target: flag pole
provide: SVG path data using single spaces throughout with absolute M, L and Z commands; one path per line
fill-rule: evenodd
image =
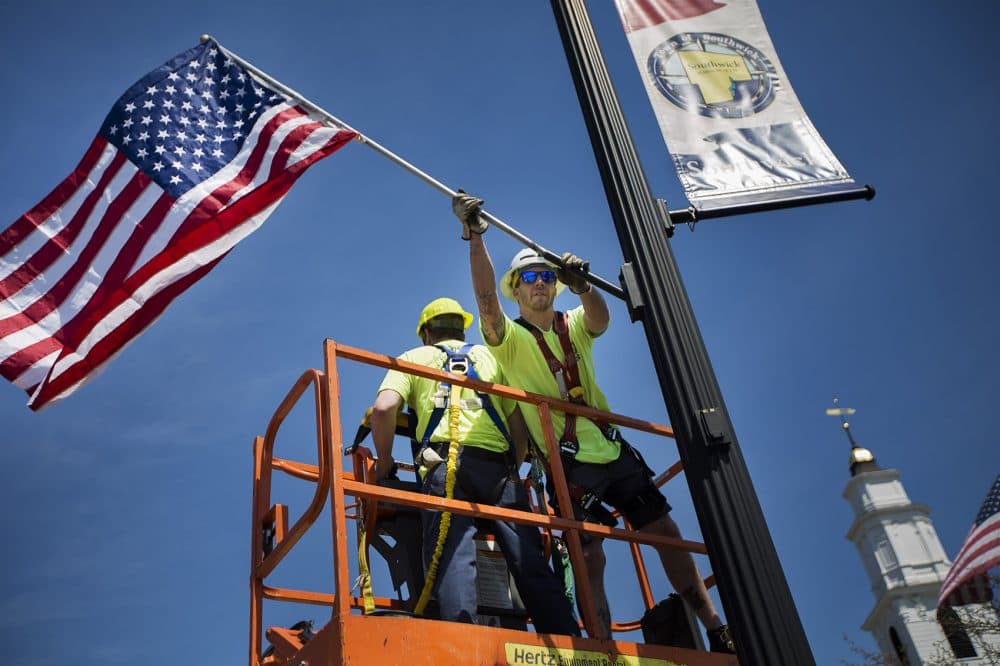
M 246 60 L 220 44 L 215 40 L 219 48 L 223 53 L 269 86 L 290 97 L 294 98 L 311 111 L 323 117 L 331 125 L 354 132 L 357 140 L 416 176 L 435 189 L 449 197 L 454 197 L 457 192 L 349 125 L 291 88 L 267 74 Z M 562 267 L 562 260 L 560 256 L 549 250 L 487 211 L 481 209 L 481 216 L 494 226 L 554 264 Z M 591 272 L 579 272 L 593 285 L 625 301 L 624 291 L 621 287 Z M 202 43 L 214 38 L 205 34 L 200 37 Z

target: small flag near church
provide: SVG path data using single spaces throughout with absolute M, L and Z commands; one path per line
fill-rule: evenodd
M 146 75 L 117 100 L 77 168 L 42 201 L 0 233 L 0 374 L 30 394 L 28 406 L 35 411 L 76 391 L 163 313 L 172 300 L 211 270 L 239 242 L 262 224 L 304 170 L 357 136 L 355 132 L 335 126 L 254 77 L 209 38 Z
M 938 606 L 962 605 L 972 603 L 984 603 L 992 599 L 992 591 L 988 577 L 988 570 L 1000 563 L 1000 475 L 998 475 L 976 518 L 972 528 L 944 581 L 938 600 Z

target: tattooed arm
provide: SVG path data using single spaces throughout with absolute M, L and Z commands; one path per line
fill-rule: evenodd
M 505 323 L 505 317 L 498 298 L 495 272 L 482 235 L 473 234 L 469 242 L 472 282 L 478 307 L 482 332 L 485 340 L 489 345 L 496 346 L 503 338 Z

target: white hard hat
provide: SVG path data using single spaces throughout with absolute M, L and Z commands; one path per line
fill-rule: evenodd
M 543 266 L 556 271 L 556 266 L 531 248 L 524 248 L 514 256 L 507 271 L 500 280 L 500 290 L 505 297 L 511 300 L 516 300 L 512 292 L 514 284 L 521 270 L 533 266 Z M 556 294 L 558 295 L 566 286 L 560 281 L 556 281 Z

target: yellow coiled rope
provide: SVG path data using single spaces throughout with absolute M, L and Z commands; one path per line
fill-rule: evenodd
M 450 442 L 446 466 L 445 495 L 446 499 L 453 499 L 459 449 L 459 443 L 457 439 L 460 412 L 461 408 L 460 403 L 461 388 L 453 384 L 450 391 L 449 400 L 449 412 Z M 442 512 L 440 521 L 435 549 L 429 564 L 423 589 L 414 610 L 414 615 L 422 616 L 429 601 L 436 577 L 440 559 L 450 526 L 451 512 Z

